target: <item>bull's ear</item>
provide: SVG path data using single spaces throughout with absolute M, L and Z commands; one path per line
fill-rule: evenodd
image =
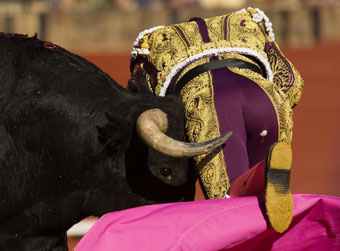
M 139 69 L 139 70 L 133 73 L 130 80 L 129 79 L 127 88 L 132 92 L 145 94 L 149 95 L 153 95 L 152 91 L 151 90 L 150 84 L 147 78 L 147 74 L 145 70 L 141 69 Z

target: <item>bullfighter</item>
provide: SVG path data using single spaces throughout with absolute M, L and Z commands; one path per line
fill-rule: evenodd
M 149 87 L 155 95 L 163 96 L 170 95 L 180 95 L 185 106 L 186 126 L 186 134 L 190 142 L 200 142 L 210 140 L 230 130 L 234 133 L 223 150 L 194 157 L 195 162 L 206 197 L 210 199 L 253 195 L 258 196 L 264 195 L 267 214 L 271 226 L 278 232 L 284 232 L 290 224 L 293 211 L 293 202 L 289 185 L 292 156 L 291 146 L 293 121 L 292 108 L 300 102 L 303 85 L 303 81 L 299 73 L 289 60 L 284 56 L 277 45 L 270 20 L 261 9 L 247 8 L 230 14 L 204 19 L 195 17 L 188 22 L 166 26 L 158 26 L 141 32 L 134 43 L 131 54 L 131 78 L 142 67 L 149 75 Z

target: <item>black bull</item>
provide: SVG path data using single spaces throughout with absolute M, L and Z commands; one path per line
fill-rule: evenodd
M 168 126 L 166 133 L 175 139 L 184 140 L 184 108 L 178 97 L 155 97 L 144 91 L 133 93 L 123 88 L 93 64 L 51 43 L 41 41 L 34 37 L 0 33 L 0 40 L 0 184 L 0 250 L 67 250 L 65 233 L 73 224 L 90 215 L 100 216 L 104 213 L 152 203 L 189 200 L 193 199 L 195 172 L 188 167 L 188 159 L 168 157 L 146 147 L 138 137 L 135 131 L 136 121 L 140 114 L 148 109 L 159 108 L 167 114 Z M 140 73 L 136 81 L 140 81 L 142 86 L 146 84 L 144 75 Z

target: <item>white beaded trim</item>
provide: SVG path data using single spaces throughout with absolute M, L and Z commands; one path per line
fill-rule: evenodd
M 272 41 L 275 41 L 275 36 L 273 31 L 272 24 L 267 16 L 263 11 L 258 8 L 253 9 L 257 11 L 258 12 L 254 14 L 252 20 L 257 23 L 259 23 L 263 20 L 264 20 L 264 24 L 269 37 L 270 37 Z M 249 7 L 248 6 L 248 10 L 254 8 Z
M 169 86 L 172 79 L 178 72 L 189 64 L 199 59 L 210 56 L 216 56 L 227 53 L 236 53 L 248 55 L 256 57 L 264 66 L 266 70 L 267 78 L 269 81 L 273 81 L 273 73 L 270 66 L 269 62 L 258 52 L 254 50 L 249 48 L 237 47 L 220 47 L 222 48 L 210 49 L 206 50 L 200 53 L 193 55 L 178 63 L 172 68 L 170 72 L 166 77 L 162 87 L 159 93 L 159 96 L 165 96 L 168 86 Z
M 147 34 L 151 34 L 154 31 L 160 28 L 164 27 L 164 25 L 160 25 L 160 26 L 153 27 L 142 31 L 143 32 L 140 32 L 133 44 L 132 46 L 131 57 L 133 59 L 137 57 L 137 55 L 147 55 L 151 52 L 147 49 L 143 49 L 137 48 L 141 39 Z
M 246 10 L 255 10 L 258 12 L 253 15 L 252 20 L 257 23 L 259 23 L 263 20 L 264 20 L 264 24 L 269 37 L 270 37 L 272 41 L 275 41 L 275 36 L 273 32 L 272 24 L 269 19 L 267 15 L 261 10 L 259 8 L 255 8 L 249 7 L 246 9 L 244 8 L 238 11 L 234 12 L 235 13 L 244 13 L 248 11 Z
M 131 51 L 131 56 L 130 61 L 132 61 L 139 55 L 147 55 L 151 52 L 147 49 L 143 49 L 135 48 Z

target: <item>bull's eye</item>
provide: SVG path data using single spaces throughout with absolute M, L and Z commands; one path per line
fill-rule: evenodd
M 170 168 L 161 168 L 160 171 L 161 175 L 164 176 L 168 176 L 172 175 L 172 169 Z

